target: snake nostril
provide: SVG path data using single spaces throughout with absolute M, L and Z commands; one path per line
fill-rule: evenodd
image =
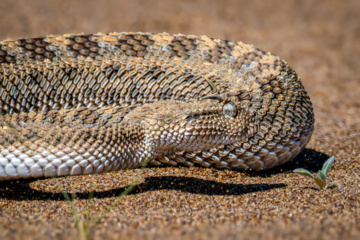
M 235 116 L 236 118 L 237 112 L 237 107 L 231 102 L 226 103 L 223 107 L 223 112 L 224 114 L 234 118 Z

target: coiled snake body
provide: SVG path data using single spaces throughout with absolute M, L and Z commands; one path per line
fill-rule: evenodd
M 281 164 L 294 158 L 305 147 L 314 129 L 314 120 L 311 102 L 296 73 L 286 62 L 278 57 L 241 42 L 234 42 L 195 36 L 142 33 L 121 33 L 103 34 L 88 34 L 52 36 L 0 42 L 0 110 L 2 114 L 0 120 L 0 180 L 34 177 L 62 176 L 97 173 L 139 167 L 146 161 L 153 165 L 195 165 L 207 167 L 262 170 Z

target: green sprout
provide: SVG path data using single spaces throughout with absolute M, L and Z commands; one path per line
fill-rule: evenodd
M 329 171 L 334 162 L 334 156 L 332 156 L 325 162 L 322 168 L 316 175 L 312 173 L 306 169 L 302 168 L 295 169 L 293 172 L 301 175 L 309 177 L 313 179 L 320 190 L 322 190 L 334 188 L 338 186 L 336 183 L 328 183 L 327 185 L 327 180 L 326 178 Z
M 124 192 L 122 192 L 110 206 L 103 212 L 97 217 L 93 224 L 91 224 L 91 213 L 93 201 L 93 196 L 95 187 L 92 188 L 88 197 L 89 203 L 87 206 L 87 211 L 85 215 L 85 221 L 81 221 L 79 215 L 76 210 L 75 203 L 74 205 L 73 200 L 69 195 L 64 189 L 61 184 L 56 177 L 51 177 L 55 182 L 58 186 L 65 199 L 69 203 L 71 210 L 72 214 L 79 232 L 81 240 L 86 240 L 93 239 L 95 229 L 100 223 L 104 216 L 108 213 L 126 196 L 130 193 L 133 188 L 137 186 L 142 177 L 142 174 L 147 163 L 146 160 L 139 170 L 140 170 L 140 174 L 138 174 L 136 179 L 134 183 L 127 187 Z

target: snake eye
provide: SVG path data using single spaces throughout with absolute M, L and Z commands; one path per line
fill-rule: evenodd
M 229 116 L 234 118 L 235 116 L 236 118 L 237 112 L 237 107 L 231 102 L 226 103 L 223 107 L 223 113 Z

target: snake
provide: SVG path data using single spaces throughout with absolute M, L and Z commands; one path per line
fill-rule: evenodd
M 49 35 L 44 37 L 0 41 L 0 180 L 82 175 L 137 168 L 147 164 L 155 166 L 192 166 L 239 170 L 266 170 L 290 161 L 304 149 L 314 130 L 314 115 L 311 101 L 294 69 L 279 57 L 248 44 L 201 36 L 163 33 L 124 32 L 110 33 Z

